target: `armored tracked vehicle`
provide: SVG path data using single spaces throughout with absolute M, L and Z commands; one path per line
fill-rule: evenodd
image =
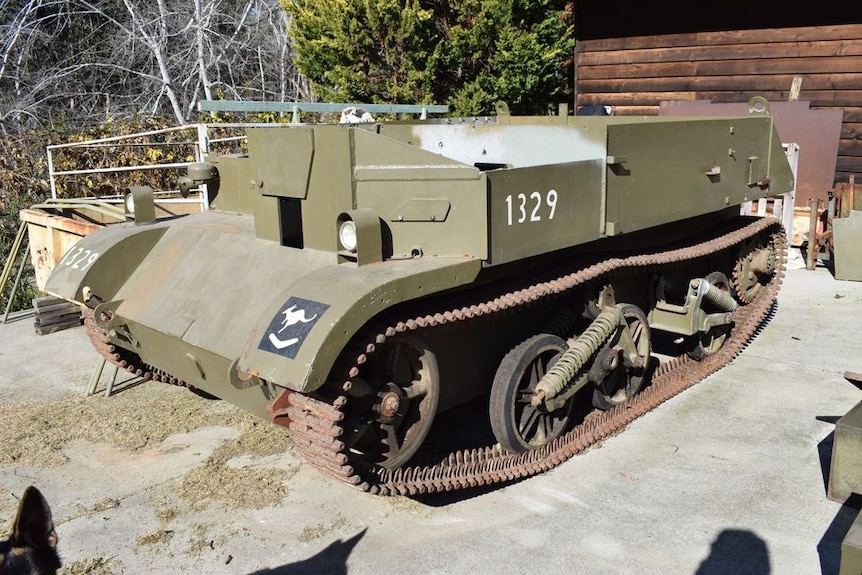
M 506 481 L 552 468 L 728 362 L 754 334 L 773 301 L 783 269 L 784 235 L 775 220 L 740 217 L 739 203 L 791 191 L 794 179 L 769 114 L 717 119 L 602 117 L 513 117 L 501 106 L 496 117 L 355 125 L 297 125 L 249 129 L 247 154 L 216 157 L 190 167 L 184 186 L 207 185 L 212 209 L 183 217 L 155 219 L 151 189 L 128 189 L 128 223 L 109 226 L 81 240 L 63 257 L 46 284 L 50 293 L 88 306 L 87 326 L 94 345 L 108 360 L 146 378 L 187 386 L 223 399 L 288 428 L 306 461 L 326 474 L 375 493 L 424 493 Z

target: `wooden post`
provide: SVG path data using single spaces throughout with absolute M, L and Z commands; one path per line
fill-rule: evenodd
M 806 270 L 814 270 L 816 266 L 817 254 L 818 249 L 817 238 L 818 209 L 819 201 L 813 198 L 809 200 L 810 212 L 810 221 L 808 238 L 807 261 Z
M 798 101 L 801 89 L 803 78 L 802 76 L 795 76 L 792 81 L 788 101 Z

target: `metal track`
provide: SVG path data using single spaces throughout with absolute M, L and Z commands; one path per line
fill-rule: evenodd
M 411 495 L 448 491 L 506 482 L 547 471 L 599 441 L 622 430 L 629 423 L 732 361 L 750 341 L 769 312 L 783 277 L 786 243 L 782 230 L 774 220 L 760 220 L 713 240 L 689 247 L 655 254 L 609 259 L 579 271 L 499 296 L 479 304 L 392 320 L 383 326 L 367 327 L 358 333 L 342 355 L 328 388 L 337 391 L 328 399 L 290 392 L 287 409 L 274 415 L 287 416 L 295 444 L 308 462 L 323 473 L 372 493 Z M 629 401 L 604 412 L 592 413 L 584 422 L 542 448 L 522 454 L 507 453 L 498 445 L 452 452 L 431 465 L 407 466 L 392 470 L 376 467 L 361 469 L 352 465 L 348 449 L 340 439 L 346 408 L 352 399 L 343 389 L 347 389 L 375 348 L 397 334 L 466 321 L 517 308 L 598 280 L 610 273 L 623 271 L 650 272 L 670 265 L 693 261 L 736 248 L 755 236 L 773 240 L 779 262 L 773 278 L 748 305 L 740 306 L 734 314 L 735 327 L 720 351 L 700 362 L 682 356 L 660 364 L 653 373 L 649 387 Z
M 95 324 L 92 309 L 84 307 L 84 323 L 89 339 L 96 350 L 109 362 L 145 380 L 150 380 L 192 388 L 192 386 L 177 378 L 142 361 L 138 355 L 121 347 L 116 346 L 110 342 L 106 332 Z
M 412 495 L 456 490 L 506 482 L 547 471 L 605 438 L 624 429 L 629 423 L 732 361 L 753 337 L 769 312 L 783 277 L 787 242 L 779 224 L 772 219 L 762 219 L 717 238 L 689 247 L 659 253 L 608 259 L 578 271 L 487 299 L 481 303 L 416 315 L 408 314 L 380 323 L 372 322 L 357 333 L 342 353 L 322 394 L 313 397 L 296 392 L 288 392 L 287 407 L 273 412 L 274 420 L 286 420 L 294 442 L 308 463 L 325 474 L 375 494 L 390 495 Z M 649 272 L 740 248 L 748 240 L 758 236 L 773 243 L 779 260 L 774 276 L 747 305 L 738 307 L 733 316 L 735 327 L 720 351 L 699 362 L 681 356 L 660 364 L 653 373 L 649 386 L 634 398 L 605 412 L 598 411 L 591 414 L 580 424 L 542 448 L 522 454 L 512 454 L 495 445 L 477 449 L 455 451 L 437 458 L 435 463 L 388 470 L 377 466 L 360 469 L 353 466 L 348 448 L 341 440 L 346 409 L 352 399 L 346 391 L 376 348 L 398 334 L 446 325 L 457 328 L 460 323 L 519 309 L 599 280 L 613 272 Z M 105 332 L 96 326 L 89 308 L 85 313 L 85 324 L 94 347 L 109 361 L 143 378 L 179 385 L 186 383 L 143 362 L 136 354 L 110 343 Z

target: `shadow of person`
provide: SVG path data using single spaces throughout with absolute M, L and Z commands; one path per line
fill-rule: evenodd
M 712 544 L 709 556 L 703 561 L 696 572 L 696 575 L 769 575 L 771 568 L 769 554 L 766 544 L 762 539 L 750 531 L 744 530 L 726 529 L 721 532 Z
M 348 571 L 347 566 L 347 561 L 355 546 L 367 531 L 367 527 L 351 538 L 345 541 L 337 540 L 315 555 L 305 560 L 274 568 L 255 571 L 248 575 L 346 575 Z

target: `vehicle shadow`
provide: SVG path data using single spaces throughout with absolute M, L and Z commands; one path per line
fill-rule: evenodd
M 771 566 L 768 549 L 765 541 L 751 531 L 734 529 L 724 529 L 712 543 L 709 556 L 702 562 L 697 570 L 695 575 L 768 575 L 771 571 Z
M 315 555 L 305 560 L 269 569 L 257 570 L 249 575 L 335 575 L 344 575 L 348 574 L 347 561 L 355 546 L 367 532 L 367 528 L 345 541 L 337 540 Z

